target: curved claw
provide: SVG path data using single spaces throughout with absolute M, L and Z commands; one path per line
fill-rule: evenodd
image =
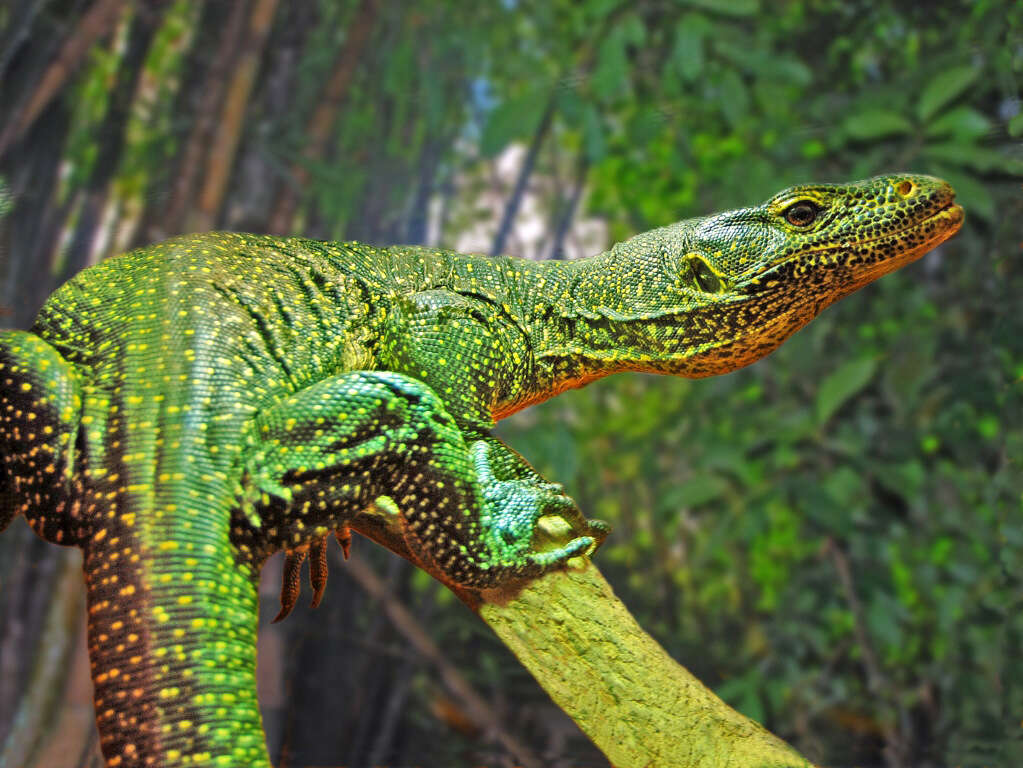
M 327 554 L 327 535 L 313 541 L 310 546 L 310 584 L 313 590 L 312 608 L 316 608 L 320 603 L 326 587 L 328 575 Z
M 600 547 L 612 530 L 612 526 L 606 522 L 598 519 L 586 521 L 590 534 L 595 540 L 595 545 L 594 550 Z
M 538 552 L 529 558 L 545 571 L 562 565 L 567 560 L 585 553 L 595 543 L 592 536 L 581 536 L 556 549 L 552 549 L 548 552 Z
M 348 525 L 344 525 L 335 531 L 335 537 L 342 550 L 344 559 L 348 560 L 350 556 L 350 552 L 352 541 L 352 535 L 350 527 Z
M 547 552 L 533 554 L 530 558 L 532 562 L 545 570 L 564 564 L 569 559 L 586 553 L 595 543 L 595 539 L 590 536 L 582 536 L 574 539 L 563 546 Z
M 576 503 L 571 497 L 564 495 L 563 491 L 548 491 L 545 487 L 546 496 L 544 500 L 544 514 L 557 514 L 573 519 L 581 517 L 581 513 L 578 509 Z M 566 512 L 571 514 L 566 515 Z
M 279 622 L 288 616 L 296 604 L 301 590 L 301 567 L 307 556 L 311 559 L 309 576 L 313 594 L 311 607 L 315 608 L 319 606 L 326 588 L 329 573 L 327 555 L 328 534 L 286 552 L 280 600 L 282 607 L 272 623 Z M 344 525 L 335 531 L 335 535 L 343 551 L 346 560 L 349 556 L 352 538 L 350 526 Z
M 276 623 L 288 616 L 296 604 L 300 591 L 300 579 L 301 567 L 307 555 L 308 546 L 304 546 L 291 550 L 287 550 L 282 580 L 282 587 L 280 599 L 281 607 L 279 612 L 271 623 Z

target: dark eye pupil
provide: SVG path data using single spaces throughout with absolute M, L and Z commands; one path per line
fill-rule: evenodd
M 788 222 L 796 226 L 806 226 L 813 222 L 817 215 L 818 209 L 812 203 L 801 202 L 789 207 L 785 213 L 786 218 Z

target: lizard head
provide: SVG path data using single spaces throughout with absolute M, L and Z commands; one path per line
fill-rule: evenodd
M 874 280 L 917 259 L 959 231 L 965 214 L 954 201 L 955 191 L 943 180 L 923 175 L 888 175 L 848 184 L 824 184 L 790 187 L 760 205 L 689 221 L 656 230 L 666 293 L 677 298 L 674 328 L 665 327 L 662 341 L 675 348 L 661 371 L 695 377 L 727 372 L 752 362 L 769 353 L 829 305 Z

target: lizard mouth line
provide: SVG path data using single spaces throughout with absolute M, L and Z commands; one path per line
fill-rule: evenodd
M 870 238 L 853 242 L 844 242 L 838 245 L 816 249 L 812 249 L 806 253 L 824 252 L 837 249 L 850 248 L 871 244 L 888 238 L 892 238 L 918 229 L 930 223 L 943 218 L 951 219 L 953 224 L 960 224 L 963 219 L 963 208 L 954 201 L 950 201 L 935 213 L 914 223 L 900 229 Z

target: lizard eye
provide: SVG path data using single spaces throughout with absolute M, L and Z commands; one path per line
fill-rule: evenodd
M 694 255 L 688 261 L 687 267 L 692 276 L 693 281 L 700 290 L 707 293 L 720 293 L 724 288 L 721 278 L 712 270 L 704 259 L 698 256 Z
M 806 227 L 813 223 L 817 217 L 821 209 L 816 203 L 806 200 L 796 202 L 786 208 L 783 214 L 788 222 L 794 226 L 799 227 Z

